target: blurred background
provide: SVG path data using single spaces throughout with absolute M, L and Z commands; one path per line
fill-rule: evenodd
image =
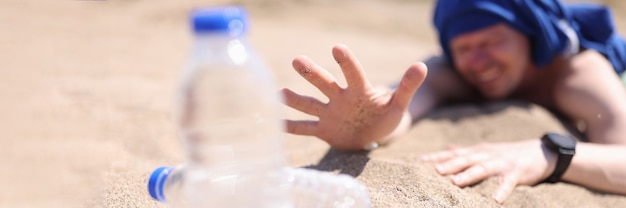
M 432 0 L 357 1 L 309 0 L 240 0 L 228 1 L 206 0 L 125 0 L 41 1 L 1 0 L 0 6 L 0 165 L 0 207 L 154 207 L 160 205 L 151 201 L 145 189 L 146 178 L 152 169 L 161 165 L 174 165 L 182 162 L 181 154 L 171 111 L 177 81 L 190 49 L 191 37 L 188 25 L 188 14 L 192 8 L 225 4 L 241 4 L 248 8 L 251 18 L 250 39 L 268 63 L 281 87 L 288 87 L 297 92 L 323 98 L 319 92 L 292 70 L 291 61 L 296 55 L 305 54 L 330 71 L 343 83 L 342 76 L 331 55 L 331 47 L 337 43 L 347 44 L 357 55 L 374 85 L 388 85 L 399 79 L 410 64 L 438 51 L 435 32 L 431 24 Z M 626 35 L 626 2 L 615 0 L 599 1 L 613 8 L 619 30 Z M 310 145 L 324 147 L 324 143 L 314 139 L 289 135 L 287 141 L 293 151 Z M 306 117 L 297 112 L 286 110 L 289 117 Z M 312 161 L 322 155 L 311 155 Z

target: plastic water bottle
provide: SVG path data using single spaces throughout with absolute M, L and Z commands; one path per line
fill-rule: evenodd
M 353 177 L 343 174 L 336 174 L 309 169 L 284 167 L 280 175 L 284 179 L 275 185 L 290 192 L 285 196 L 291 197 L 288 202 L 284 201 L 283 207 L 309 208 L 362 208 L 371 207 L 371 203 L 365 187 L 356 181 Z M 202 206 L 192 206 L 189 200 L 180 200 L 188 198 L 184 194 L 192 191 L 188 189 L 192 184 L 185 183 L 185 175 L 186 171 L 184 166 L 174 167 L 163 166 L 158 168 L 152 173 L 149 183 L 149 188 L 150 194 L 154 199 L 167 204 L 171 207 L 204 207 Z M 166 195 L 168 199 L 178 199 L 176 200 L 166 200 Z M 247 200 L 242 198 L 239 200 Z
M 148 184 L 149 193 L 155 199 L 175 208 L 188 207 L 335 207 L 369 207 L 370 203 L 366 189 L 353 178 L 346 175 L 337 175 L 320 171 L 286 167 L 283 150 L 283 127 L 280 97 L 270 72 L 246 39 L 247 19 L 245 10 L 240 7 L 218 7 L 193 11 L 191 20 L 195 39 L 189 67 L 184 71 L 179 92 L 177 114 L 185 156 L 185 163 L 177 167 L 159 167 L 151 174 Z
M 161 173 L 169 173 L 164 176 L 177 178 L 180 190 L 176 200 L 173 195 L 168 194 L 170 180 L 165 180 L 162 188 L 164 196 L 157 196 L 170 205 L 182 201 L 189 207 L 282 207 L 291 204 L 289 193 L 284 186 L 278 186 L 286 178 L 281 175 L 285 163 L 282 149 L 283 139 L 282 106 L 277 88 L 269 70 L 248 42 L 246 37 L 247 23 L 247 13 L 242 7 L 215 7 L 192 11 L 191 21 L 194 37 L 194 44 L 189 67 L 184 71 L 178 95 L 177 115 L 186 161 L 184 166 L 174 169 L 160 169 Z M 150 191 L 156 193 L 160 191 Z

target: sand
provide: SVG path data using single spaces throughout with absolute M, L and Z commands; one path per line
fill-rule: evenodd
M 182 163 L 182 153 L 172 114 L 174 90 L 191 45 L 191 38 L 187 23 L 187 14 L 193 7 L 214 5 L 223 2 L 192 0 L 177 1 L 155 0 L 75 1 L 55 1 L 45 2 L 5 0 L 0 8 L 0 21 L 3 27 L 0 37 L 0 141 L 0 207 L 164 207 L 151 199 L 146 190 L 146 182 L 151 170 L 162 165 L 176 165 Z M 464 189 L 453 186 L 446 177 L 437 175 L 431 165 L 419 161 L 420 155 L 442 149 L 450 144 L 469 145 L 487 141 L 504 141 L 534 138 L 548 130 L 563 130 L 563 126 L 551 113 L 536 105 L 513 102 L 501 102 L 488 105 L 462 105 L 438 109 L 417 122 L 409 132 L 388 145 L 370 152 L 342 152 L 331 149 L 324 142 L 312 137 L 285 135 L 285 152 L 289 165 L 352 175 L 367 188 L 374 207 L 498 207 L 489 197 L 497 183 L 494 178 Z M 371 81 L 376 85 L 388 85 L 399 79 L 410 64 L 438 51 L 433 29 L 430 24 L 432 2 L 428 1 L 331 1 L 251 1 L 239 1 L 248 6 L 252 17 L 250 39 L 267 61 L 280 85 L 325 100 L 324 96 L 291 69 L 291 58 L 303 53 L 324 66 L 344 84 L 340 70 L 333 61 L 330 51 L 333 44 L 343 43 L 349 46 L 360 59 Z M 595 192 L 576 185 L 559 183 L 517 187 L 504 206 L 509 207 L 620 207 L 626 205 L 626 197 Z M 288 118 L 311 118 L 301 113 L 286 109 Z M 622 29 L 626 20 L 617 23 Z

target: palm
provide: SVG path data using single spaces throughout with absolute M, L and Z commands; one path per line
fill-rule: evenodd
M 328 142 L 332 145 L 338 148 L 349 148 L 353 146 L 356 148 L 362 148 L 367 144 L 380 138 L 384 137 L 387 133 L 391 132 L 400 120 L 404 109 L 389 105 L 392 96 L 387 92 L 380 90 L 370 89 L 366 91 L 360 91 L 356 89 L 346 89 L 336 98 L 330 101 L 327 106 L 327 111 L 320 114 L 318 128 L 324 131 L 319 131 L 316 136 Z
M 333 56 L 340 66 L 346 78 L 349 87 L 341 88 L 329 73 L 305 57 L 297 57 L 293 63 L 295 69 L 306 79 L 330 99 L 328 103 L 323 103 L 315 98 L 296 94 L 288 89 L 283 90 L 287 105 L 302 112 L 318 117 L 319 121 L 287 121 L 287 132 L 296 134 L 315 136 L 327 142 L 335 148 L 346 150 L 357 150 L 374 141 L 380 140 L 394 130 L 400 121 L 410 102 L 413 94 L 426 76 L 426 67 L 422 64 L 413 65 L 406 73 L 397 90 L 393 92 L 387 89 L 375 89 L 367 80 L 361 67 L 356 59 L 346 46 L 338 45 L 333 48 Z

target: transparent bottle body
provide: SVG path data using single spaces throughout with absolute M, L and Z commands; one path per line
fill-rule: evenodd
M 213 207 L 284 207 L 289 204 L 290 198 L 285 186 L 275 186 L 283 180 L 281 168 L 285 166 L 282 144 L 283 130 L 280 97 L 270 73 L 264 64 L 243 37 L 234 37 L 218 33 L 197 36 L 189 66 L 184 73 L 179 91 L 177 115 L 186 162 L 182 184 L 185 201 L 193 207 L 202 207 L 207 204 Z
M 367 189 L 351 176 L 343 174 L 335 174 L 311 169 L 295 168 L 285 168 L 287 182 L 290 192 L 294 198 L 292 199 L 293 207 L 304 208 L 364 208 L 371 207 L 371 203 L 368 194 Z

